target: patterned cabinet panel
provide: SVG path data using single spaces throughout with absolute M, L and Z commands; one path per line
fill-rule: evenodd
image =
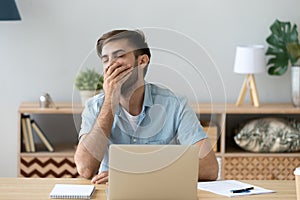
M 251 180 L 293 180 L 294 178 L 293 172 L 296 167 L 300 166 L 300 156 L 291 157 L 287 157 L 279 156 L 277 157 L 272 156 L 268 157 L 224 157 L 224 168 L 223 175 L 224 179 Z
M 57 178 L 64 177 L 70 177 L 74 178 L 79 176 L 77 172 L 73 157 L 41 157 L 28 156 L 24 157 L 21 157 L 20 164 L 20 176 L 25 177 L 53 177 Z

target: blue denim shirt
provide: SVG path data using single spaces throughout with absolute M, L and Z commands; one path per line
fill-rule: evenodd
M 183 97 L 175 95 L 173 92 L 167 89 L 161 88 L 153 84 L 146 83 L 142 111 L 139 116 L 138 128 L 134 131 L 127 118 L 124 112 L 119 105 L 116 110 L 110 136 L 110 144 L 179 144 L 188 145 L 193 144 L 207 137 L 196 115 L 189 105 L 187 99 Z M 99 113 L 104 99 L 104 94 L 100 93 L 88 101 L 82 114 L 82 120 L 81 129 L 79 133 L 79 138 L 84 134 L 89 133 L 92 128 Z M 108 151 L 107 151 L 101 163 L 101 171 L 108 171 Z

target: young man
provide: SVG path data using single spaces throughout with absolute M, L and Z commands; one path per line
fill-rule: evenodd
M 121 144 L 169 144 L 198 145 L 200 149 L 199 162 L 199 180 L 216 180 L 218 172 L 218 166 L 215 155 L 205 133 L 192 109 L 188 105 L 186 98 L 177 96 L 168 89 L 164 89 L 152 84 L 146 83 L 144 79 L 150 59 L 151 54 L 142 32 L 141 31 L 121 30 L 114 30 L 103 35 L 97 42 L 97 51 L 104 68 L 104 82 L 103 86 L 104 94 L 97 95 L 86 103 L 86 106 L 82 114 L 82 123 L 79 135 L 79 143 L 74 157 L 78 172 L 83 177 L 88 178 L 92 178 L 92 183 L 104 183 L 108 181 L 108 147 L 110 143 Z M 97 173 L 101 162 L 101 168 L 100 173 Z

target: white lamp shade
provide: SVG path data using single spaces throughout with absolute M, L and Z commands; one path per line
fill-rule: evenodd
M 243 46 L 237 46 L 236 51 L 234 67 L 234 71 L 235 73 L 248 74 L 253 74 L 265 72 L 266 66 L 265 49 L 263 45 L 245 45 Z

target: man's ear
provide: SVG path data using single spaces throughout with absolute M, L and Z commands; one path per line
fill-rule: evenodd
M 148 55 L 144 54 L 142 56 L 141 54 L 138 58 L 138 66 L 143 67 L 141 68 L 145 68 L 148 64 L 149 62 L 149 58 Z

